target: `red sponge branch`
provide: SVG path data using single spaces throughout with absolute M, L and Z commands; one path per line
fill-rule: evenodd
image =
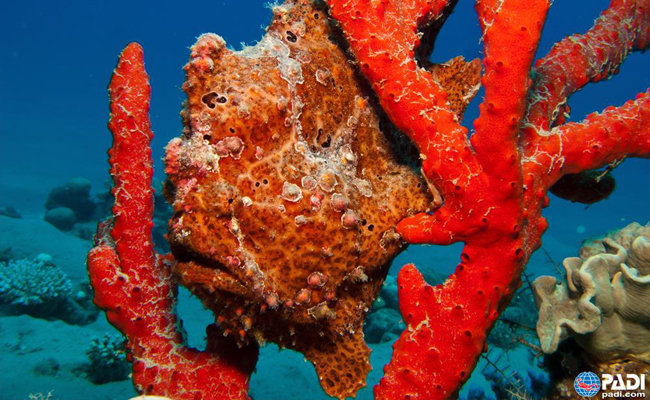
M 150 93 L 148 77 L 144 69 L 142 49 L 135 43 L 124 49 L 109 86 L 109 90 L 111 118 L 108 125 L 114 137 L 113 147 L 109 151 L 110 172 L 115 184 L 112 192 L 116 200 L 112 210 L 115 216 L 111 236 L 117 240 L 115 244 L 116 250 L 123 264 L 123 272 L 127 273 L 140 265 L 152 265 L 155 257 L 151 240 L 144 241 L 141 239 L 151 237 L 153 208 L 153 191 L 151 184 L 153 173 L 150 144 L 153 135 L 148 117 Z M 154 279 L 149 276 L 143 279 Z
M 257 348 L 238 349 L 234 343 L 222 339 L 214 326 L 208 327 L 208 346 L 206 351 L 197 351 L 184 345 L 183 336 L 177 324 L 175 310 L 177 287 L 171 276 L 169 265 L 175 261 L 170 257 L 157 256 L 153 251 L 152 236 L 153 190 L 151 186 L 153 172 L 150 145 L 152 135 L 149 119 L 150 86 L 144 69 L 143 50 L 138 44 L 133 43 L 124 48 L 109 87 L 111 118 L 109 124 L 114 139 L 109 161 L 114 182 L 115 204 L 113 208 L 114 219 L 100 225 L 95 246 L 88 255 L 88 268 L 95 295 L 95 303 L 106 311 L 108 320 L 126 336 L 129 358 L 133 363 L 133 382 L 138 392 L 166 396 L 176 400 L 219 399 L 246 399 L 249 378 L 257 358 Z
M 545 136 L 525 148 L 526 158 L 524 168 L 528 173 L 539 175 L 546 187 L 551 187 L 563 174 L 572 174 L 598 168 L 626 157 L 647 157 L 650 152 L 650 89 L 619 107 L 609 107 L 602 112 L 589 115 L 585 120 L 579 123 L 568 123 L 554 128 Z
M 534 71 L 535 85 L 529 110 L 528 117 L 530 126 L 548 130 L 556 124 L 564 121 L 568 108 L 566 104 L 568 98 L 589 83 L 606 79 L 618 72 L 619 68 L 630 52 L 646 49 L 650 41 L 650 0 L 613 0 L 610 5 L 595 22 L 594 26 L 585 33 L 572 35 L 555 44 L 548 54 L 536 62 Z
M 483 31 L 484 51 L 484 72 L 482 83 L 485 90 L 485 98 L 480 107 L 480 117 L 474 122 L 475 132 L 471 138 L 471 142 L 484 172 L 493 178 L 504 181 L 516 181 L 521 179 L 520 171 L 512 166 L 518 164 L 520 155 L 517 146 L 520 121 L 526 110 L 526 94 L 531 84 L 530 71 L 548 9 L 548 3 L 544 1 L 530 1 L 526 0 L 506 1 L 483 0 L 476 3 L 476 8 Z
M 432 20 L 443 18 L 450 9 L 444 3 L 434 2 L 424 17 L 419 0 L 386 0 L 380 1 L 328 0 L 334 17 L 339 21 L 362 72 L 367 77 L 392 121 L 414 140 L 421 153 L 424 174 L 444 199 L 442 206 L 431 213 L 420 214 L 399 222 L 398 232 L 410 243 L 447 244 L 465 242 L 459 266 L 444 284 L 431 288 L 412 264 L 399 271 L 399 305 L 407 327 L 394 346 L 393 357 L 375 391 L 376 399 L 444 399 L 453 397 L 470 374 L 486 344 L 486 336 L 520 284 L 521 274 L 531 254 L 540 246 L 547 223 L 540 213 L 548 204 L 547 190 L 564 174 L 585 171 L 627 157 L 649 157 L 648 132 L 650 105 L 647 92 L 622 106 L 589 116 L 583 123 L 552 127 L 563 122 L 555 111 L 569 95 L 586 84 L 612 75 L 629 52 L 648 48 L 649 0 L 627 1 L 615 0 L 587 34 L 563 40 L 532 70 L 533 60 L 550 3 L 544 0 L 478 0 L 476 8 L 483 31 L 485 96 L 471 141 L 452 112 L 445 89 L 413 60 L 418 36 L 423 43 L 430 39 L 417 33 Z

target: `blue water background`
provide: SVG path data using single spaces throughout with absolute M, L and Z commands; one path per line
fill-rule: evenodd
M 118 54 L 127 43 L 136 41 L 143 45 L 152 87 L 151 116 L 155 137 L 152 144 L 158 177 L 162 177 L 162 148 L 181 131 L 179 113 L 184 94 L 180 89 L 184 78 L 182 68 L 188 57 L 188 48 L 202 32 L 216 32 L 232 47 L 239 50 L 241 43 L 252 44 L 260 38 L 272 14 L 262 1 L 205 2 L 192 9 L 177 2 L 78 1 L 52 2 L 39 1 L 5 2 L 0 19 L 0 167 L 0 186 L 3 204 L 20 204 L 22 213 L 41 213 L 44 196 L 52 187 L 80 174 L 97 183 L 108 180 L 105 152 L 112 142 L 106 127 L 108 110 L 106 88 Z M 579 120 L 589 112 L 599 111 L 609 105 L 619 105 L 650 86 L 650 63 L 647 55 L 632 54 L 614 79 L 589 86 L 571 98 L 572 120 Z M 469 59 L 481 56 L 480 33 L 471 3 L 463 0 L 436 42 L 433 60 L 443 61 L 460 54 Z M 571 33 L 586 31 L 606 5 L 606 1 L 558 1 L 552 6 L 538 55 L 546 54 L 554 42 Z M 626 209 L 648 206 L 648 166 L 647 162 L 629 161 L 617 170 L 619 189 L 617 195 L 626 195 Z M 591 212 L 600 217 L 615 218 L 609 202 L 590 207 Z M 469 126 L 477 114 L 478 101 L 474 101 L 463 122 Z M 568 206 L 572 215 L 579 207 L 562 202 L 561 208 Z
M 0 14 L 0 206 L 13 205 L 26 217 L 43 215 L 44 203 L 50 190 L 76 176 L 83 176 L 92 181 L 94 191 L 100 191 L 109 178 L 106 152 L 112 141 L 107 129 L 108 107 L 106 88 L 119 53 L 128 42 L 137 41 L 144 47 L 146 64 L 152 87 L 151 118 L 155 135 L 152 145 L 157 177 L 161 179 L 163 146 L 181 131 L 179 112 L 184 95 L 180 88 L 184 79 L 182 67 L 188 59 L 189 47 L 201 33 L 214 32 L 222 36 L 233 49 L 240 49 L 240 43 L 252 44 L 260 39 L 272 14 L 262 1 L 171 2 L 93 1 L 58 1 L 4 2 Z M 587 207 L 551 197 L 551 207 L 544 212 L 551 226 L 543 241 L 550 253 L 560 258 L 572 255 L 553 251 L 553 247 L 577 249 L 583 238 L 602 234 L 633 221 L 646 222 L 650 219 L 650 163 L 646 160 L 627 160 L 615 172 L 618 190 L 606 201 Z M 590 112 L 599 111 L 610 105 L 619 105 L 650 87 L 650 54 L 632 54 L 614 79 L 589 86 L 571 98 L 572 121 L 578 121 Z M 554 42 L 570 34 L 587 30 L 609 2 L 601 0 L 555 0 L 550 12 L 537 56 L 546 54 Z M 480 31 L 471 2 L 462 0 L 440 35 L 432 59 L 441 62 L 460 54 L 469 59 L 481 56 Z M 391 273 L 395 273 L 404 262 L 415 262 L 422 268 L 433 268 L 447 273 L 453 270 L 460 248 L 442 249 L 421 246 L 411 248 L 399 258 Z M 533 274 L 552 273 L 551 261 L 537 253 L 528 269 Z M 463 120 L 468 127 L 477 115 L 478 103 L 475 99 Z

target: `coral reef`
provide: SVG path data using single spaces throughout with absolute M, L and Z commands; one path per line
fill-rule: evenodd
M 131 367 L 127 360 L 124 338 L 106 334 L 101 338 L 93 338 L 91 344 L 86 350 L 86 354 L 90 360 L 90 364 L 86 367 L 86 373 L 89 380 L 96 384 L 100 384 L 128 379 Z
M 594 170 L 627 157 L 647 157 L 650 153 L 650 92 L 577 123 L 566 123 L 568 97 L 587 84 L 612 76 L 630 51 L 642 51 L 650 45 L 649 0 L 614 1 L 589 32 L 562 40 L 533 67 L 533 58 L 550 4 L 546 1 L 486 0 L 476 2 L 483 33 L 485 98 L 472 136 L 459 124 L 464 109 L 478 89 L 480 64 L 457 58 L 437 67 L 427 61 L 434 39 L 456 2 L 420 0 L 329 0 L 329 12 L 339 25 L 334 28 L 321 2 L 291 1 L 274 8 L 274 18 L 266 36 L 255 46 L 234 54 L 216 34 L 203 35 L 192 48 L 184 89 L 189 97 L 183 112 L 184 133 L 167 145 L 165 195 L 174 207 L 169 236 L 172 255 L 156 256 L 151 239 L 153 205 L 148 82 L 139 45 L 131 44 L 124 50 L 110 84 L 112 145 L 110 153 L 111 173 L 115 182 L 114 223 L 101 225 L 88 264 L 97 304 L 106 310 L 110 321 L 126 335 L 134 364 L 133 380 L 138 391 L 186 400 L 209 392 L 209 398 L 245 398 L 249 377 L 257 358 L 257 344 L 269 340 L 300 351 L 313 362 L 326 392 L 339 398 L 353 396 L 363 384 L 370 364 L 361 329 L 365 316 L 381 288 L 390 261 L 403 247 L 402 238 L 412 243 L 446 244 L 465 242 L 457 270 L 442 285 L 430 286 L 413 265 L 404 266 L 398 277 L 399 308 L 406 324 L 375 394 L 377 399 L 441 399 L 455 396 L 485 348 L 486 337 L 520 285 L 522 270 L 548 226 L 540 211 L 548 205 L 547 191 L 564 176 Z M 200 352 L 184 347 L 174 312 L 176 280 L 190 288 L 216 315 L 217 326 L 208 326 L 208 350 Z M 416 150 L 392 127 L 391 122 L 412 140 Z M 414 172 L 420 153 L 422 176 Z
M 44 307 L 43 313 L 48 313 L 47 307 L 55 308 L 64 299 L 72 295 L 72 284 L 65 273 L 55 265 L 51 257 L 46 254 L 41 254 L 32 261 L 28 260 L 13 260 L 0 265 L 0 294 L 3 304 L 8 304 L 26 310 L 38 307 Z
M 46 212 L 44 219 L 61 231 L 78 237 L 84 240 L 92 241 L 98 222 L 106 218 L 111 214 L 112 198 L 108 189 L 103 193 L 99 193 L 91 198 L 91 184 L 86 178 L 78 177 L 72 179 L 65 184 L 52 189 L 45 203 Z
M 51 190 L 45 204 L 45 208 L 47 211 L 62 207 L 71 210 L 74 214 L 76 221 L 83 222 L 89 221 L 93 216 L 96 205 L 90 196 L 91 184 L 86 178 L 79 177 L 72 179 L 68 182 Z
M 98 314 L 98 310 L 92 305 L 90 296 L 82 290 L 74 291 L 72 283 L 61 269 L 57 267 L 50 256 L 46 254 L 41 254 L 32 261 L 28 260 L 12 260 L 0 263 L 0 310 L 6 314 L 27 314 L 34 317 L 49 319 L 60 319 L 67 323 L 84 325 L 93 322 Z
M 650 362 L 650 261 L 650 224 L 643 226 L 633 223 L 622 229 L 609 234 L 604 238 L 587 241 L 580 251 L 580 257 L 566 258 L 563 263 L 566 273 L 566 283 L 557 281 L 556 277 L 546 276 L 537 278 L 533 283 L 535 298 L 539 311 L 537 330 L 543 351 L 547 353 L 555 353 L 560 342 L 570 336 L 583 348 L 591 362 L 598 364 L 629 358 L 645 362 Z
M 76 215 L 72 209 L 65 207 L 57 207 L 51 209 L 47 211 L 44 217 L 45 221 L 51 224 L 61 231 L 70 231 L 74 226 L 77 221 Z

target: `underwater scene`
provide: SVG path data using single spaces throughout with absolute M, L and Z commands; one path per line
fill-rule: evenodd
M 650 53 L 650 0 L 288 0 L 272 4 L 256 0 L 197 3 L 104 1 L 31 1 L 3 3 L 0 25 L 0 400 L 254 399 L 261 400 L 381 399 L 386 400 L 467 400 L 648 398 L 650 394 Z

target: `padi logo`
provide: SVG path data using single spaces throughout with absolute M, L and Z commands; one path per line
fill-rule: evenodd
M 602 374 L 601 379 L 593 372 L 586 371 L 579 374 L 574 381 L 574 387 L 578 395 L 585 397 L 593 397 L 602 389 L 604 393 L 601 394 L 602 398 L 645 398 L 646 381 L 644 374 Z
M 592 372 L 581 372 L 576 378 L 574 382 L 574 387 L 578 395 L 585 397 L 593 397 L 599 392 L 600 388 L 600 380 L 596 374 Z
M 645 398 L 645 391 L 646 387 L 645 376 L 644 374 L 624 374 L 617 374 L 613 375 L 607 374 L 602 374 L 602 387 L 603 391 L 608 390 L 612 392 L 608 393 L 603 393 L 602 398 L 606 397 L 641 398 Z

